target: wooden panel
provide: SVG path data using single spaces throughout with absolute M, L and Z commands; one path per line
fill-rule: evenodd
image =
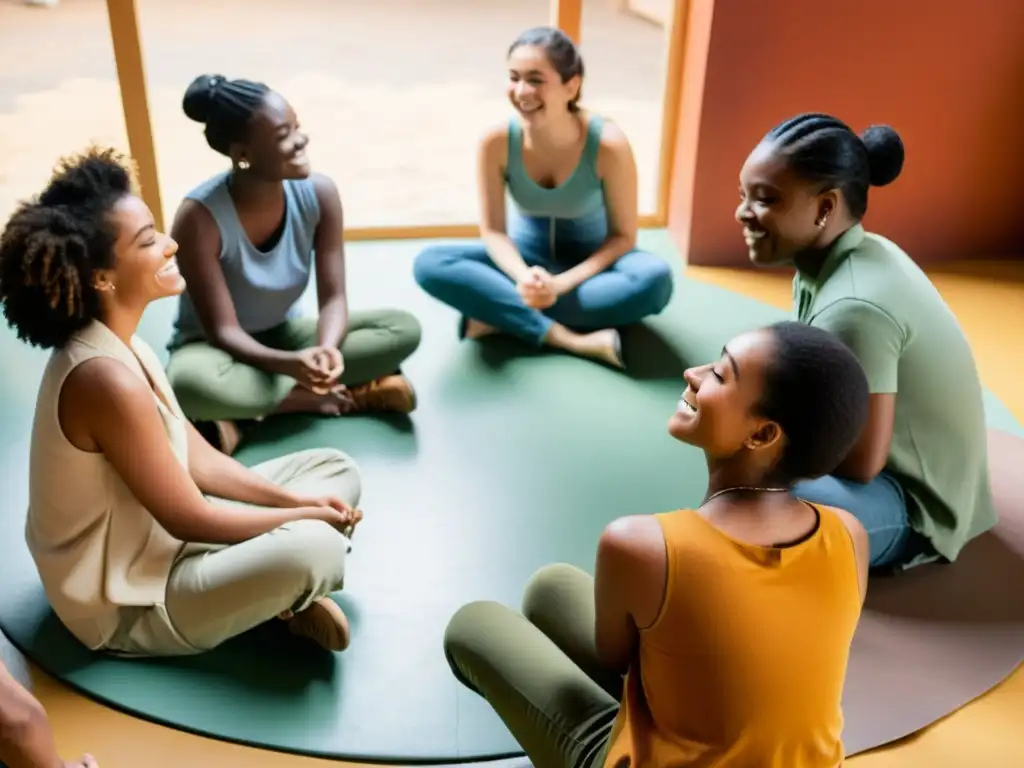
M 163 214 L 154 140 L 147 93 L 147 86 L 139 30 L 136 0 L 107 0 L 106 4 L 130 152 L 137 168 L 142 197 L 151 210 L 158 230 L 164 230 Z

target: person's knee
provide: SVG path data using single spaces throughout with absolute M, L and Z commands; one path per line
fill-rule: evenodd
M 664 260 L 653 255 L 648 256 L 638 268 L 636 274 L 639 292 L 652 312 L 660 312 L 667 306 L 674 292 L 674 277 L 670 266 Z
M 298 520 L 283 525 L 276 540 L 275 561 L 280 570 L 292 576 L 299 582 L 298 586 L 301 593 L 312 593 L 335 590 L 343 584 L 346 559 L 350 545 L 348 539 L 329 523 L 318 520 Z
M 409 312 L 403 310 L 396 313 L 393 321 L 398 343 L 404 356 L 408 357 L 418 348 L 422 340 L 422 325 L 416 316 Z
M 415 257 L 413 267 L 413 276 L 418 285 L 428 293 L 433 293 L 439 286 L 443 286 L 446 281 L 444 276 L 446 268 L 451 264 L 455 254 L 450 246 L 437 244 L 426 247 Z
M 525 588 L 521 606 L 523 615 L 532 623 L 539 617 L 545 616 L 560 605 L 564 604 L 567 594 L 571 593 L 574 585 L 579 583 L 582 577 L 587 578 L 585 573 L 573 566 L 561 563 L 543 566 L 531 577 Z
M 509 608 L 494 601 L 481 600 L 469 603 L 458 609 L 449 621 L 444 634 L 443 647 L 446 656 L 453 667 L 458 666 L 460 671 L 464 672 L 463 663 L 472 664 L 487 656 L 487 649 L 490 645 L 489 638 L 493 636 L 492 628 L 500 625 L 509 613 Z

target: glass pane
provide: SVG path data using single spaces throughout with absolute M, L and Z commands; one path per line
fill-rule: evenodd
M 105 6 L 102 0 L 66 4 L 53 8 L 28 6 L 17 2 L 0 4 L 0 147 L 4 148 L 0 166 L 0 222 L 6 222 L 18 202 L 42 190 L 58 158 L 81 150 L 93 142 L 127 150 L 127 141 Z
M 160 0 L 139 0 L 143 40 L 164 201 L 169 218 L 187 190 L 228 166 L 226 160 L 207 146 L 200 126 L 182 114 L 181 99 L 192 77 L 205 73 L 264 81 L 292 103 L 310 139 L 309 152 L 314 168 L 332 177 L 341 191 L 348 227 L 363 227 L 474 224 L 478 217 L 475 164 L 478 139 L 488 126 L 506 118 L 510 109 L 505 96 L 505 50 L 518 33 L 528 27 L 549 22 L 548 0 L 339 0 L 290 4 L 281 0 L 225 0 L 181 5 Z
M 667 43 L 666 30 L 673 0 L 584 0 L 580 39 L 586 74 L 583 89 L 583 101 L 589 109 L 612 120 L 624 130 L 631 142 L 638 169 L 638 203 L 641 216 L 656 214 L 660 156 L 661 129 L 663 109 L 662 98 L 666 72 Z

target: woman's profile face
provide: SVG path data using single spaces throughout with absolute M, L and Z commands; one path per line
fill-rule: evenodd
M 754 331 L 735 337 L 724 347 L 720 358 L 713 362 L 686 370 L 683 375 L 687 385 L 668 424 L 668 431 L 676 439 L 702 449 L 711 457 L 724 458 L 734 455 L 769 422 L 757 414 L 755 410 L 763 395 L 765 375 L 773 353 L 774 341 L 768 331 Z
M 778 154 L 771 142 L 762 142 L 751 153 L 742 167 L 740 175 L 740 203 L 734 215 L 742 228 L 752 263 L 764 266 L 790 263 L 797 254 L 815 247 L 822 234 L 822 229 L 818 225 L 823 209 L 827 210 L 828 204 L 823 193 L 798 177 Z
M 157 231 L 151 211 L 139 197 L 130 195 L 121 199 L 108 214 L 117 234 L 114 246 L 114 269 L 101 271 L 99 289 L 103 292 L 113 290 L 110 297 L 126 305 L 142 307 L 155 300 L 181 294 L 185 288 L 185 282 L 178 270 L 176 260 L 177 243 L 167 235 Z
M 306 134 L 301 131 L 297 115 L 289 103 L 278 93 L 271 91 L 266 96 L 261 107 L 254 113 L 250 122 L 248 140 L 243 149 L 243 155 L 250 164 L 252 172 L 261 178 L 269 180 L 302 179 L 309 176 L 311 167 L 306 151 L 309 140 Z

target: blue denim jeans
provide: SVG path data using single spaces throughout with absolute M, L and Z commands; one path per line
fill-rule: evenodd
M 794 495 L 806 501 L 847 510 L 863 524 L 869 536 L 871 568 L 900 567 L 919 554 L 928 544 L 911 526 L 907 510 L 907 501 L 902 485 L 890 474 L 884 471 L 866 484 L 828 475 L 814 480 L 798 483 L 793 490 Z
M 554 305 L 543 311 L 526 306 L 517 292 L 514 282 L 494 264 L 481 241 L 469 241 L 431 245 L 418 254 L 414 266 L 414 277 L 424 291 L 458 311 L 465 318 L 473 318 L 537 346 L 542 344 L 552 325 L 557 322 L 572 330 L 583 332 L 630 325 L 663 310 L 672 296 L 674 284 L 671 267 L 658 256 L 636 249 L 621 257 L 612 266 L 560 297 Z M 527 265 L 542 266 L 552 274 L 561 273 L 593 254 L 604 243 L 605 227 L 586 223 L 517 217 L 509 229 L 510 236 Z

